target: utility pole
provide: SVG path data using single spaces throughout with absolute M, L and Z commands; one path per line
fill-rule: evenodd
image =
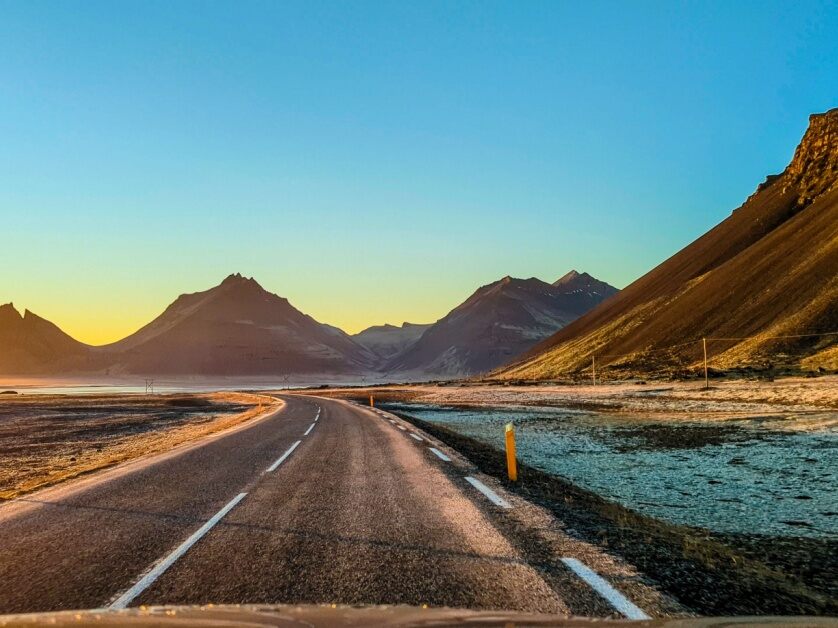
M 709 389 L 709 380 L 707 358 L 707 347 L 706 338 L 702 339 L 703 344 L 704 364 L 705 386 L 705 390 Z
M 592 358 L 592 377 L 593 385 L 596 386 L 596 368 L 595 355 L 593 355 Z

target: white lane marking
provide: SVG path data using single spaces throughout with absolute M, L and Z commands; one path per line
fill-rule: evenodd
M 446 462 L 450 462 L 451 460 L 450 458 L 439 450 L 433 447 L 429 447 L 429 450 L 439 458 L 444 461 Z
M 302 443 L 298 440 L 279 458 L 265 471 L 268 472 L 272 472 L 293 452 L 297 446 L 298 446 Z
M 304 436 L 310 435 L 309 434 L 315 426 L 316 423 L 313 422 L 309 427 L 304 433 Z
M 494 491 L 478 480 L 472 477 L 466 477 L 466 482 L 467 481 L 496 505 L 505 508 L 511 508 L 510 504 L 494 492 Z
M 200 528 L 194 533 L 176 549 L 153 567 L 150 571 L 128 590 L 117 598 L 108 608 L 112 610 L 124 609 L 182 556 L 213 527 L 248 494 L 240 493 L 228 503 Z
M 401 429 L 402 431 L 406 431 L 406 428 L 404 426 L 400 425 L 396 425 L 398 429 Z
M 396 425 L 396 422 L 394 420 L 390 419 L 390 422 L 394 425 Z
M 417 435 L 412 433 L 410 433 L 410 436 L 416 440 L 421 442 L 423 439 Z
M 604 579 L 577 559 L 573 558 L 563 558 L 560 560 L 604 598 L 617 610 L 627 618 L 634 620 L 645 620 L 652 619 L 645 612 L 635 605 L 619 592 L 615 589 Z

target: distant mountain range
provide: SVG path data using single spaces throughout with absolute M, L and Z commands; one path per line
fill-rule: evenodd
M 589 371 L 594 357 L 613 374 L 698 369 L 703 363 L 702 338 L 709 337 L 710 365 L 717 368 L 781 366 L 838 369 L 838 303 L 838 108 L 813 117 L 787 169 L 779 175 L 772 175 L 726 220 L 598 307 L 531 349 L 518 361 L 494 374 L 501 379 L 542 379 Z
M 516 279 L 508 276 L 480 288 L 464 302 L 431 326 L 411 345 L 385 362 L 384 370 L 389 373 L 402 373 L 419 377 L 425 376 L 460 377 L 488 371 L 508 362 L 617 292 L 617 289 L 586 274 L 572 271 L 551 285 L 536 278 Z
M 372 326 L 352 336 L 355 341 L 371 350 L 382 360 L 386 361 L 401 353 L 418 340 L 427 329 L 433 325 L 429 324 L 416 324 L 405 322 L 400 327 L 388 324 Z
M 51 323 L 27 311 L 22 317 L 10 303 L 0 307 L 0 375 L 196 376 L 283 376 L 380 375 L 395 374 L 420 378 L 431 376 L 463 376 L 494 368 L 544 338 L 614 292 L 611 286 L 574 271 L 552 285 L 533 279 L 525 280 L 506 278 L 482 288 L 443 319 L 432 325 L 374 326 L 351 337 L 336 327 L 323 324 L 297 310 L 285 299 L 263 289 L 254 279 L 232 274 L 213 289 L 179 296 L 162 314 L 135 333 L 113 344 L 94 347 L 76 341 Z

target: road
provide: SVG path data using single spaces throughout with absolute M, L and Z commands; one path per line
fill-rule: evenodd
M 2 613 L 169 604 L 238 603 L 308 603 L 397 604 L 509 609 L 566 614 L 586 612 L 607 615 L 614 610 L 602 601 L 610 594 L 574 587 L 572 600 L 527 562 L 493 522 L 509 504 L 477 479 L 460 475 L 439 444 L 430 441 L 393 417 L 343 401 L 286 395 L 284 407 L 263 418 L 199 443 L 29 496 L 0 506 L 0 609 Z

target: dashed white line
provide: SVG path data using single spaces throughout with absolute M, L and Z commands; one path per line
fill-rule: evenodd
M 429 447 L 429 450 L 435 455 L 442 460 L 446 462 L 450 462 L 451 460 L 447 455 L 443 453 L 439 450 L 433 447 Z
M 200 528 L 171 553 L 158 563 L 134 585 L 119 597 L 108 607 L 112 610 L 124 609 L 182 556 L 244 498 L 247 493 L 240 493 L 228 503 Z
M 562 562 L 588 584 L 604 598 L 617 610 L 627 618 L 634 620 L 646 620 L 651 618 L 645 612 L 635 605 L 619 592 L 615 589 L 604 579 L 577 559 L 573 558 L 561 558 Z
M 311 431 L 312 431 L 316 424 L 314 421 L 304 433 L 304 436 L 308 436 Z
M 505 508 L 511 508 L 510 504 L 494 492 L 494 491 L 478 480 L 472 477 L 467 476 L 465 479 L 467 481 L 496 505 Z
M 279 458 L 267 469 L 267 472 L 273 472 L 302 442 L 298 440 Z
M 396 425 L 397 428 L 403 431 L 406 431 L 406 428 L 404 426 L 400 425 Z
M 423 439 L 417 435 L 413 433 L 410 433 L 410 436 L 416 440 L 421 442 Z

